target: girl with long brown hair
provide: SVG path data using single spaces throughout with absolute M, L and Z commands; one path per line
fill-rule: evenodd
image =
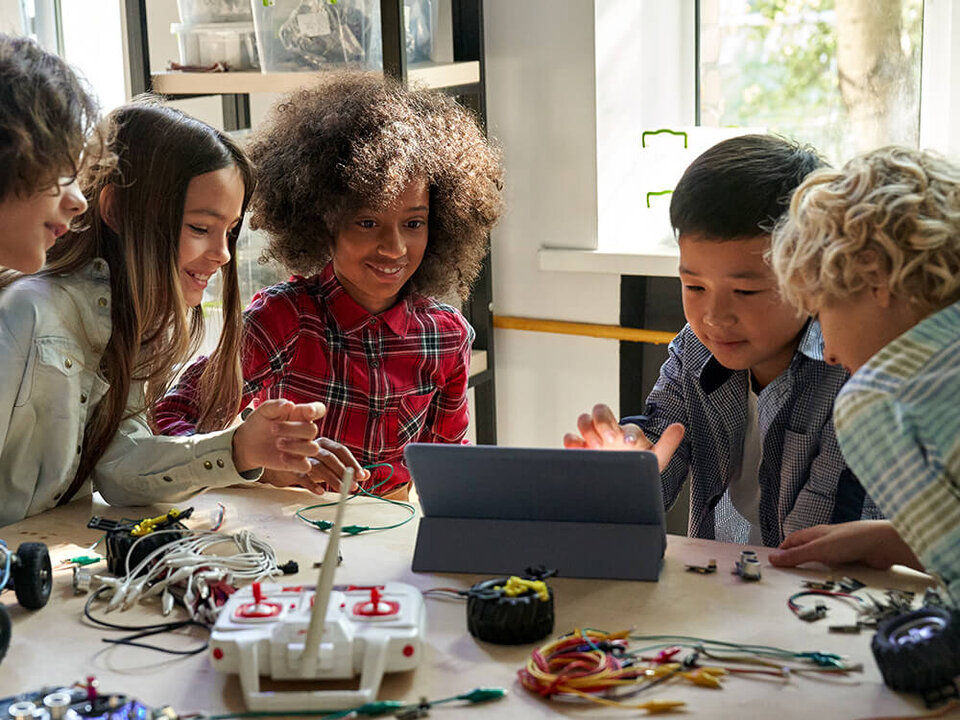
M 308 472 L 308 458 L 318 452 L 315 422 L 325 411 L 320 403 L 296 404 L 282 399 L 264 403 L 242 423 L 220 431 L 177 438 L 153 435 L 151 408 L 171 384 L 178 370 L 197 350 L 204 332 L 201 304 L 208 280 L 219 270 L 222 275 L 223 332 L 200 381 L 203 390 L 202 413 L 220 415 L 223 407 L 236 408 L 241 389 L 239 355 L 241 320 L 235 253 L 238 229 L 255 183 L 251 162 L 229 137 L 177 110 L 144 100 L 114 110 L 102 128 L 110 151 L 81 172 L 80 183 L 89 206 L 75 231 L 64 236 L 48 253 L 47 264 L 38 275 L 14 280 L 0 294 L 0 353 L 7 377 L 0 394 L 0 525 L 13 522 L 95 489 L 112 505 L 178 501 L 201 489 L 260 479 L 262 468 Z

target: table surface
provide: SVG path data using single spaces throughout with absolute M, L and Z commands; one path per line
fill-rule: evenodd
M 846 676 L 793 675 L 790 679 L 729 677 L 719 691 L 671 681 L 634 697 L 637 702 L 655 698 L 686 701 L 685 714 L 713 718 L 739 718 L 778 715 L 782 718 L 853 718 L 920 713 L 924 706 L 918 697 L 894 693 L 884 686 L 870 652 L 871 631 L 854 634 L 829 633 L 828 625 L 852 622 L 855 611 L 840 600 L 827 599 L 830 609 L 827 619 L 811 623 L 798 620 L 786 606 L 788 596 L 800 590 L 802 580 L 831 577 L 828 568 L 781 570 L 768 565 L 765 548 L 757 548 L 764 579 L 750 584 L 729 572 L 743 547 L 670 535 L 660 582 L 603 581 L 551 578 L 556 604 L 555 636 L 580 627 L 633 631 L 637 635 L 681 635 L 807 651 L 835 652 L 863 665 L 863 671 Z M 213 671 L 206 653 L 187 657 L 173 657 L 142 649 L 106 644 L 100 638 L 117 634 L 89 625 L 81 616 L 86 597 L 73 593 L 70 569 L 55 572 L 51 602 L 38 612 L 19 608 L 12 592 L 2 594 L 13 623 L 13 639 L 0 668 L 0 698 L 96 676 L 103 691 L 128 694 L 150 705 L 169 704 L 180 713 L 244 711 L 238 678 Z M 502 687 L 510 691 L 503 701 L 461 709 L 435 709 L 436 717 L 541 717 L 558 713 L 580 717 L 637 717 L 638 711 L 540 699 L 524 690 L 515 678 L 534 646 L 507 647 L 478 642 L 467 633 L 464 601 L 428 596 L 425 646 L 420 666 L 413 672 L 386 675 L 378 698 L 415 701 L 423 696 L 434 699 L 466 692 L 475 687 Z M 283 582 L 315 583 L 314 562 L 322 558 L 327 536 L 292 517 L 296 509 L 317 500 L 303 490 L 260 488 L 233 488 L 196 497 L 190 527 L 208 527 L 219 500 L 226 508 L 223 533 L 249 529 L 274 546 L 279 562 L 296 559 L 302 571 Z M 409 569 L 418 524 L 414 521 L 398 529 L 344 538 L 337 583 L 407 582 L 423 590 L 440 586 L 466 588 L 483 577 L 463 574 L 416 574 Z M 158 515 L 169 507 L 127 509 L 106 507 L 95 496 L 0 529 L 0 537 L 14 550 L 22 541 L 46 542 L 55 565 L 95 542 L 100 534 L 85 527 L 91 514 L 115 518 Z M 928 576 L 901 568 L 883 572 L 857 567 L 833 571 L 833 577 L 852 575 L 880 593 L 887 587 L 921 591 L 932 583 Z M 347 506 L 345 522 L 375 525 L 399 521 L 404 510 L 360 497 Z M 131 611 L 111 613 L 106 619 L 127 625 L 162 621 L 156 606 L 144 605 Z M 707 576 L 685 571 L 685 564 L 703 565 L 715 557 L 720 571 Z M 167 639 L 176 646 L 185 647 L 199 636 Z M 332 509 L 312 511 L 318 517 L 333 517 Z M 607 552 L 628 553 L 631 548 L 608 548 Z

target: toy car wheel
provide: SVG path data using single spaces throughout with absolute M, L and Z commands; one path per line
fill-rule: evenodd
M 11 621 L 4 605 L 0 604 L 0 663 L 8 650 L 11 638 Z
M 554 595 L 548 587 L 548 600 L 542 601 L 536 593 L 530 592 L 517 596 L 509 597 L 493 588 L 507 584 L 508 578 L 504 577 L 481 582 L 472 587 L 467 599 L 467 623 L 470 634 L 481 640 L 497 644 L 508 645 L 531 643 L 546 637 L 554 630 Z
M 12 572 L 16 597 L 21 606 L 30 609 L 39 609 L 45 606 L 49 599 L 52 585 L 52 573 L 51 564 L 47 547 L 42 543 L 29 542 L 21 544 L 18 548 Z
M 960 612 L 938 607 L 926 607 L 884 620 L 879 626 L 871 645 L 874 656 L 886 684 L 892 689 L 898 691 L 923 693 L 940 689 L 952 683 L 955 677 L 960 674 Z

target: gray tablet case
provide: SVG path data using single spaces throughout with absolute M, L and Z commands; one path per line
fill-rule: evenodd
M 650 452 L 520 448 L 431 444 L 409 444 L 404 454 L 420 499 L 422 511 L 413 562 L 415 572 L 459 572 L 485 574 L 523 574 L 527 567 L 542 566 L 556 570 L 561 577 L 646 580 L 657 581 L 666 544 L 661 486 L 656 457 Z

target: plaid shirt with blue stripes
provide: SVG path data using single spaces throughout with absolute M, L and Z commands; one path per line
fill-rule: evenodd
M 835 417 L 838 439 L 846 458 L 898 531 L 928 570 L 942 576 L 956 602 L 960 603 L 960 359 L 960 301 L 932 315 L 885 346 L 854 374 L 837 399 Z
M 759 519 L 763 545 L 778 546 L 789 532 L 818 524 L 883 517 L 845 462 L 836 439 L 831 415 L 836 394 L 849 376 L 841 367 L 828 365 L 823 359 L 823 342 L 818 323 L 807 323 L 789 367 L 758 393 L 758 420 L 761 444 Z M 731 503 L 728 490 L 731 480 L 739 471 L 745 436 L 750 373 L 746 370 L 731 370 L 720 365 L 687 324 L 671 343 L 659 378 L 649 396 L 645 415 L 625 418 L 620 422 L 636 422 L 654 442 L 671 423 L 680 422 L 687 428 L 684 440 L 661 476 L 666 508 L 673 505 L 689 475 L 690 481 L 689 536 L 745 543 L 751 527 Z

